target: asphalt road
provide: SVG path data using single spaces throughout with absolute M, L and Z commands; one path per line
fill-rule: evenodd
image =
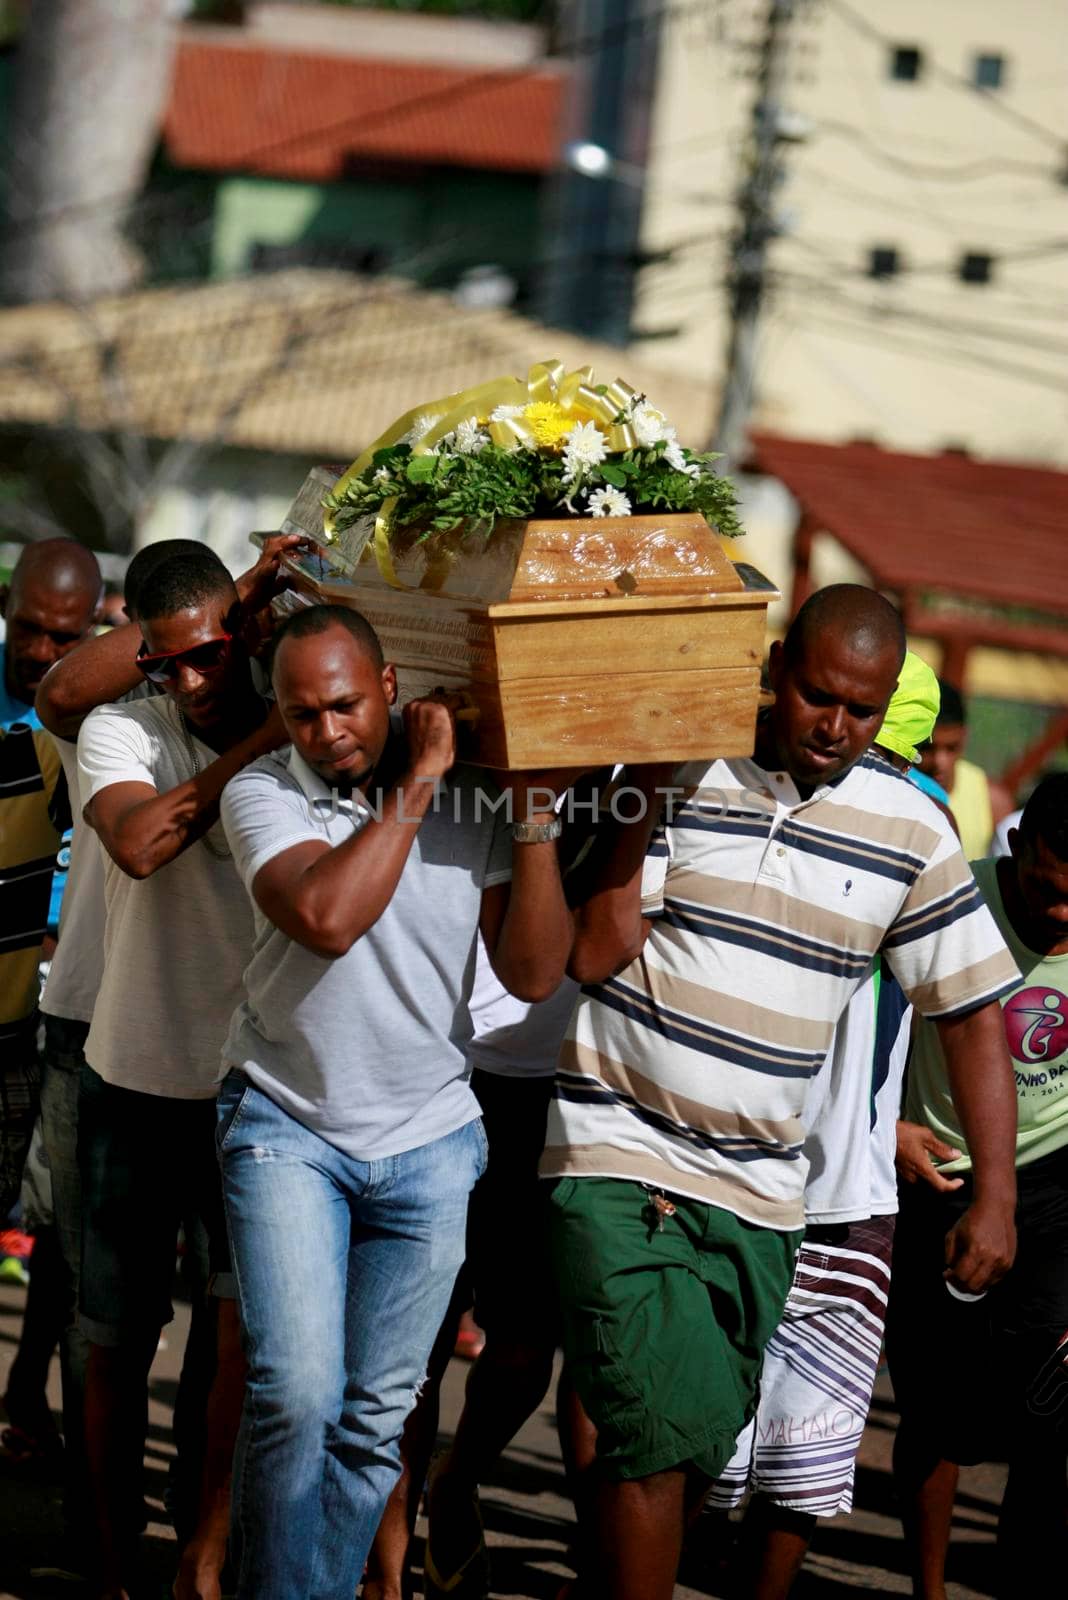
M 483 1493 L 484 1514 L 493 1558 L 494 1600 L 552 1600 L 570 1569 L 565 1558 L 574 1522 L 557 1451 L 551 1395 L 510 1447 Z M 908 1595 L 900 1528 L 894 1510 L 889 1464 L 896 1417 L 888 1384 L 881 1376 L 861 1455 L 853 1514 L 823 1524 L 794 1593 L 797 1600 L 842 1600 L 858 1590 Z M 0 1600 L 75 1600 L 82 1587 L 30 1577 L 31 1568 L 55 1556 L 60 1525 L 58 1488 L 39 1473 L 0 1455 Z M 133 1600 L 159 1600 L 168 1594 L 174 1563 L 174 1537 L 162 1514 L 162 1489 L 172 1448 L 168 1431 L 187 1320 L 181 1306 L 152 1370 L 149 1437 L 146 1455 L 146 1493 L 155 1514 L 143 1540 L 143 1572 Z M 975 1600 L 988 1594 L 996 1510 L 1003 1484 L 1003 1470 L 990 1466 L 963 1472 L 951 1553 L 950 1600 Z M 0 1394 L 19 1338 L 24 1290 L 0 1285 Z M 697 1539 L 676 1592 L 677 1600 L 718 1595 L 714 1560 Z M 446 1377 L 441 1426 L 447 1435 L 461 1404 L 466 1364 L 454 1361 Z M 58 1362 L 53 1362 L 49 1397 L 58 1412 Z

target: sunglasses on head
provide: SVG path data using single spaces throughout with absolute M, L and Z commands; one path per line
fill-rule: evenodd
M 206 673 L 219 667 L 226 658 L 233 636 L 227 632 L 180 652 L 149 654 L 143 641 L 136 657 L 136 664 L 147 679 L 160 684 L 176 678 L 182 665 L 186 665 L 199 673 Z

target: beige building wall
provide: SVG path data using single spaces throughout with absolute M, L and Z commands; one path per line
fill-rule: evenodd
M 807 135 L 782 149 L 787 176 L 777 203 L 787 231 L 770 248 L 770 289 L 758 367 L 756 425 L 796 436 L 839 441 L 863 436 L 892 447 L 923 452 L 958 446 L 989 457 L 1068 462 L 1068 6 L 1058 0 L 799 0 L 790 36 L 785 106 Z M 727 337 L 725 278 L 734 197 L 741 182 L 766 4 L 724 0 L 701 9 L 682 7 L 666 21 L 642 241 L 648 250 L 674 249 L 671 260 L 643 272 L 635 324 L 652 338 L 638 346 L 648 361 L 676 371 L 681 362 L 718 387 Z M 978 53 L 1004 57 L 1004 87 L 984 93 L 969 86 Z M 888 67 L 893 46 L 916 47 L 924 58 L 917 82 L 894 81 Z M 993 256 L 993 282 L 969 286 L 956 275 L 966 251 Z M 869 251 L 878 245 L 897 249 L 902 271 L 882 282 L 868 275 Z

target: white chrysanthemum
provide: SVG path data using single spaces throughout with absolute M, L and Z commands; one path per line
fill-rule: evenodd
M 472 416 L 460 421 L 455 431 L 455 449 L 462 454 L 478 454 L 489 442 L 489 435 L 480 429 L 477 417 Z
M 491 412 L 489 420 L 493 422 L 498 422 L 511 419 L 522 415 L 524 407 L 518 405 L 499 405 Z
M 662 440 L 675 440 L 677 431 L 667 420 L 664 414 L 647 402 L 643 401 L 634 407 L 630 419 L 637 443 L 641 446 L 650 446 Z
M 440 419 L 435 415 L 430 413 L 424 413 L 417 416 L 405 437 L 405 442 L 413 446 L 419 443 L 431 430 Z
M 627 496 L 613 485 L 595 489 L 589 496 L 587 504 L 590 515 L 594 517 L 613 516 L 626 516 L 631 514 L 631 504 Z
M 565 477 L 571 479 L 583 475 L 588 468 L 603 462 L 607 453 L 605 437 L 594 422 L 576 424 L 564 437 L 564 455 Z
M 697 479 L 700 475 L 700 468 L 697 464 L 687 461 L 682 449 L 677 440 L 672 439 L 663 453 L 663 459 L 673 468 L 691 478 Z

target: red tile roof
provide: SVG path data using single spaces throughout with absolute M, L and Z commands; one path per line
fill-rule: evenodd
M 207 170 L 241 171 L 293 179 L 325 181 L 341 177 L 353 158 L 537 173 L 553 167 L 559 146 L 565 77 L 553 71 L 465 68 L 291 52 L 278 49 L 186 40 L 180 44 L 163 133 L 168 156 L 176 165 Z
M 821 529 L 828 531 L 867 568 L 878 586 L 900 593 L 923 590 L 1057 614 L 1068 614 L 1068 471 L 979 460 L 951 453 L 935 456 L 909 455 L 860 444 L 828 445 L 758 433 L 753 436 L 752 463 L 757 470 L 781 479 Z

